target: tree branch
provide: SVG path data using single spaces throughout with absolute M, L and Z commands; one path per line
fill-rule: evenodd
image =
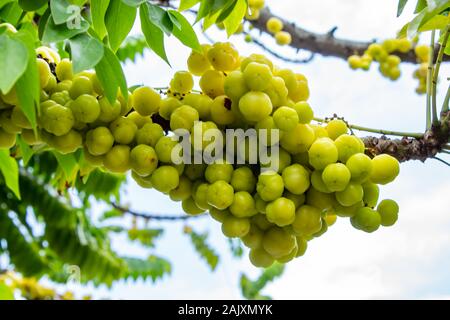
M 133 216 L 150 220 L 167 221 L 181 221 L 191 219 L 198 218 L 206 216 L 205 214 L 195 215 L 178 215 L 174 216 L 166 215 L 157 215 L 145 213 L 137 212 L 121 206 L 117 204 L 114 203 L 110 204 L 117 210 L 118 210 L 123 213 L 129 214 Z
M 369 42 L 355 41 L 344 39 L 334 37 L 334 34 L 337 28 L 335 27 L 325 34 L 320 34 L 303 29 L 295 24 L 273 14 L 267 7 L 260 11 L 260 18 L 257 20 L 250 21 L 256 29 L 258 29 L 262 32 L 268 33 L 266 29 L 266 23 L 271 17 L 275 17 L 281 20 L 284 25 L 284 30 L 290 33 L 292 37 L 291 47 L 305 50 L 325 56 L 335 57 L 345 59 L 354 54 L 362 55 L 364 52 L 373 41 Z M 411 50 L 407 53 L 395 52 L 394 54 L 398 55 L 403 62 L 417 63 L 417 58 L 413 50 Z M 444 60 L 449 60 L 450 56 L 446 56 Z M 437 43 L 435 47 L 439 47 Z

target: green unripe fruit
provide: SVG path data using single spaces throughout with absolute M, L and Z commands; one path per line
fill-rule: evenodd
M 282 30 L 283 28 L 283 22 L 279 19 L 275 17 L 272 17 L 266 21 L 266 27 L 269 32 L 274 34 Z
M 274 171 L 277 167 L 278 168 L 277 172 L 281 173 L 282 171 L 292 163 L 292 158 L 290 154 L 285 150 L 281 147 L 279 150 L 278 156 L 270 157 L 268 163 L 264 163 L 260 160 L 261 164 L 261 168 L 268 169 L 272 168 Z
M 298 208 L 305 203 L 306 198 L 305 194 L 296 195 L 288 191 L 285 191 L 282 196 L 290 200 L 294 203 L 296 209 Z
M 146 177 L 143 177 L 137 174 L 136 172 L 132 171 L 131 173 L 132 177 L 137 184 L 141 187 L 146 189 L 150 189 L 153 188 L 153 187 L 150 180 L 151 178 L 150 176 Z
M 250 230 L 250 220 L 246 218 L 238 218 L 230 215 L 224 219 L 222 226 L 222 231 L 224 235 L 230 238 L 241 238 L 248 234 Z
M 192 183 L 188 178 L 184 176 L 180 176 L 179 183 L 179 185 L 174 189 L 170 191 L 169 196 L 172 201 L 182 201 L 186 200 L 190 198 L 192 193 Z
M 78 97 L 71 105 L 71 109 L 76 120 L 85 123 L 92 123 L 97 120 L 99 116 L 101 111 L 100 106 L 96 98 L 91 95 L 83 94 Z
M 130 164 L 133 171 L 139 175 L 144 177 L 150 175 L 157 168 L 158 164 L 158 159 L 155 150 L 150 146 L 140 144 L 135 147 L 131 150 L 130 157 Z
M 188 93 L 182 100 L 183 104 L 188 105 L 192 107 L 197 110 L 200 119 L 205 120 L 209 119 L 210 117 L 211 106 L 213 101 L 209 96 L 203 94 L 195 93 Z
M 153 123 L 148 123 L 138 130 L 136 134 L 136 140 L 137 144 L 145 144 L 150 146 L 155 147 L 158 141 L 164 136 L 164 132 L 162 128 L 159 124 Z
M 304 237 L 298 236 L 296 237 L 297 243 L 297 250 L 296 257 L 299 257 L 304 255 L 307 249 L 307 241 Z
M 338 150 L 333 140 L 329 138 L 319 138 L 312 144 L 308 152 L 309 158 L 309 162 L 311 166 L 318 170 L 323 170 L 328 165 L 337 162 L 338 158 Z
M 317 208 L 321 210 L 329 210 L 333 208 L 336 204 L 338 204 L 333 194 L 321 192 L 313 188 L 311 188 L 307 191 L 306 196 L 306 204 Z
M 381 218 L 380 214 L 376 211 L 372 209 L 367 207 L 363 207 L 357 211 L 355 216 L 351 218 L 352 224 L 359 229 L 366 232 L 371 233 L 377 230 L 381 223 Z
M 30 146 L 39 145 L 43 143 L 41 140 L 40 135 L 39 133 L 35 134 L 35 133 L 33 130 L 29 129 L 23 129 L 21 135 L 22 139 Z
M 290 33 L 285 31 L 280 31 L 275 34 L 275 39 L 277 43 L 277 44 L 282 46 L 284 45 L 288 45 L 292 42 L 292 38 Z
M 294 236 L 290 234 L 285 230 L 278 227 L 272 227 L 264 233 L 263 242 L 263 246 L 264 250 L 271 255 L 275 259 L 285 256 L 291 252 L 295 248 L 296 244 L 296 240 Z
M 211 204 L 208 204 L 207 193 L 209 185 L 209 184 L 205 183 L 202 183 L 198 184 L 194 184 L 193 189 L 193 193 L 192 197 L 194 198 L 195 202 L 198 207 L 206 210 L 211 208 Z
M 333 140 L 337 139 L 340 136 L 347 133 L 348 129 L 347 125 L 343 120 L 335 119 L 327 123 L 326 128 L 329 137 Z
M 235 216 L 239 218 L 251 217 L 258 213 L 255 206 L 255 202 L 251 194 L 245 191 L 239 191 L 234 194 L 234 198 L 233 202 L 229 208 L 229 211 Z
M 222 223 L 225 219 L 226 217 L 230 216 L 230 212 L 227 210 L 220 210 L 216 208 L 212 207 L 210 207 L 209 210 L 210 216 L 215 220 Z
M 8 109 L 0 113 L 0 125 L 3 129 L 5 131 L 8 133 L 13 134 L 20 133 L 22 130 L 22 128 L 15 124 L 12 120 L 12 115 L 13 111 L 12 109 Z
M 243 76 L 246 83 L 249 89 L 255 91 L 262 91 L 266 89 L 270 84 L 273 76 L 270 68 L 265 64 L 254 62 L 250 62 L 246 67 L 243 72 Z
M 131 120 L 135 123 L 138 128 L 139 129 L 143 127 L 144 125 L 153 123 L 151 117 L 147 116 L 143 116 L 138 113 L 139 112 L 133 111 L 126 116 L 126 118 Z
M 106 169 L 112 172 L 120 173 L 124 173 L 130 169 L 130 147 L 126 145 L 116 145 L 109 150 L 106 154 L 103 162 Z
M 260 213 L 265 214 L 266 212 L 266 208 L 268 203 L 269 202 L 263 201 L 257 192 L 254 196 L 255 206 L 256 210 Z
M 282 196 L 284 190 L 284 186 L 283 179 L 280 175 L 275 172 L 271 171 L 267 171 L 260 174 L 258 178 L 257 187 L 257 191 L 262 200 L 267 201 L 272 201 Z
M 201 214 L 205 212 L 205 210 L 198 207 L 192 198 L 193 197 L 189 197 L 189 198 L 182 201 L 182 208 L 184 212 L 190 215 L 197 215 Z
M 249 89 L 244 78 L 243 72 L 239 71 L 233 71 L 227 76 L 224 82 L 224 87 L 225 95 L 227 96 L 234 101 L 238 101 L 243 95 L 249 91 Z
M 100 114 L 98 118 L 99 121 L 103 122 L 108 123 L 113 121 L 119 117 L 121 113 L 121 105 L 119 100 L 116 100 L 112 105 L 106 97 L 101 97 L 98 101 L 100 108 Z
M 176 188 L 179 184 L 179 175 L 177 170 L 172 166 L 159 166 L 153 173 L 151 177 L 151 181 L 154 188 L 159 191 L 163 193 L 168 193 Z
M 230 71 L 235 69 L 239 64 L 239 54 L 232 44 L 228 42 L 226 43 L 217 42 L 208 50 L 207 55 L 209 61 L 214 68 L 215 69 L 221 71 Z
M 386 227 L 394 225 L 398 218 L 399 206 L 394 200 L 386 199 L 380 202 L 377 208 L 377 212 L 380 214 L 381 218 L 381 225 Z
M 293 130 L 297 126 L 299 122 L 299 118 L 297 113 L 294 109 L 287 107 L 280 107 L 274 112 L 273 117 L 276 126 L 280 129 L 288 132 Z
M 72 101 L 67 91 L 65 90 L 62 91 L 53 93 L 50 98 L 54 102 L 64 106 L 68 105 L 66 104 Z
M 276 225 L 281 227 L 289 225 L 293 223 L 295 219 L 296 215 L 296 210 L 294 202 L 286 198 L 282 197 L 272 202 L 267 205 L 266 210 L 266 215 L 268 220 Z
M 280 77 L 273 77 L 269 85 L 264 91 L 269 97 L 272 103 L 273 107 L 278 107 L 284 105 L 286 102 L 288 94 L 288 90 L 286 87 L 284 80 Z
M 46 109 L 46 110 L 43 116 L 42 123 L 43 126 L 46 131 L 53 134 L 57 136 L 61 136 L 67 134 L 72 128 L 75 122 L 73 114 L 71 110 L 58 104 L 56 104 Z
M 161 98 L 158 92 L 151 88 L 143 86 L 143 87 L 138 88 L 134 91 L 132 95 L 134 104 L 134 108 L 140 115 L 145 116 L 149 116 L 154 113 L 158 112 L 160 106 Z
M 294 194 L 302 194 L 309 188 L 310 184 L 310 177 L 309 173 L 302 165 L 298 164 L 293 164 L 283 170 L 282 175 L 283 180 L 285 188 Z
M 57 76 L 60 81 L 69 80 L 73 79 L 73 75 L 72 62 L 68 59 L 62 59 L 57 65 L 55 70 Z
M 128 92 L 128 97 L 127 101 L 120 90 L 119 90 L 117 98 L 119 101 L 121 105 L 121 111 L 120 115 L 122 116 L 126 116 L 132 109 L 134 104 L 134 99 L 132 94 L 130 93 L 132 92 Z
M 155 150 L 157 154 L 159 160 L 163 162 L 168 163 L 172 162 L 172 152 L 174 147 L 177 146 L 178 142 L 171 137 L 167 136 L 164 136 L 159 139 L 155 146 Z
M 359 184 L 353 183 L 349 183 L 346 188 L 342 191 L 336 192 L 336 198 L 339 203 L 344 206 L 351 206 L 355 204 L 360 202 L 363 198 L 363 189 L 361 185 Z
M 297 251 L 298 250 L 297 246 L 292 249 L 292 251 L 288 254 L 283 256 L 276 259 L 278 263 L 287 263 L 291 261 L 296 257 Z
M 213 122 L 217 123 L 219 125 L 227 125 L 231 124 L 236 120 L 236 116 L 232 109 L 232 101 L 227 97 L 223 95 L 216 97 L 213 101 L 210 106 L 210 116 Z
M 220 180 L 227 182 L 230 182 L 232 177 L 233 171 L 234 170 L 232 165 L 226 162 L 222 161 L 218 162 L 210 165 L 206 168 L 205 175 L 206 180 L 210 183 L 213 183 Z
M 81 134 L 74 130 L 70 130 L 67 134 L 60 136 L 54 136 L 52 140 L 53 144 L 54 147 L 60 152 L 64 154 L 74 153 L 77 150 L 82 147 L 82 138 Z
M 187 164 L 184 172 L 187 177 L 192 181 L 202 178 L 206 169 L 206 164 Z
M 263 236 L 264 234 L 261 229 L 259 229 L 256 225 L 252 224 L 251 225 L 249 232 L 241 239 L 245 246 L 252 249 L 256 249 L 261 247 L 262 243 Z
M 98 156 L 106 154 L 112 147 L 114 143 L 114 138 L 112 134 L 108 128 L 104 127 L 98 127 L 94 129 L 87 132 L 86 137 L 86 146 L 88 150 L 91 155 Z
M 272 146 L 278 143 L 283 133 L 278 130 L 272 117 L 269 116 L 255 124 L 255 128 L 258 132 L 258 136 L 260 136 L 260 130 L 264 129 L 266 133 L 265 141 L 264 141 L 260 139 L 260 141 L 263 145 Z
M 364 194 L 363 199 L 365 205 L 369 207 L 373 208 L 377 205 L 379 197 L 379 188 L 377 184 L 369 182 L 367 182 L 362 185 Z
M 317 170 L 315 170 L 311 175 L 311 183 L 314 188 L 315 189 L 320 192 L 325 193 L 330 193 L 333 191 L 330 191 L 323 181 L 322 176 L 323 171 Z
M 347 160 L 346 165 L 349 170 L 351 174 L 351 179 L 352 181 L 361 183 L 366 181 L 370 177 L 372 170 L 373 166 L 372 161 L 368 156 L 362 153 L 358 153 L 353 155 Z
M 213 70 L 207 70 L 201 77 L 199 83 L 202 92 L 212 98 L 218 97 L 219 96 L 224 95 L 224 83 L 225 77 L 223 73 L 219 71 Z
M 364 148 L 362 147 L 363 145 L 357 137 L 352 135 L 351 135 L 344 134 L 339 136 L 339 137 L 335 139 L 335 144 L 337 148 L 339 156 L 339 161 L 343 162 L 344 163 L 353 155 L 359 153 L 364 153 Z
M 380 184 L 386 184 L 392 182 L 398 175 L 400 171 L 399 164 L 398 160 L 391 156 L 387 154 L 376 155 L 372 160 L 373 168 L 370 176 L 370 180 L 375 183 Z
M 349 170 L 345 165 L 340 163 L 331 164 L 326 167 L 322 173 L 322 177 L 323 181 L 327 187 L 331 191 L 343 191 L 347 186 L 350 180 L 351 175 Z
M 320 210 L 315 207 L 308 205 L 304 205 L 298 208 L 296 212 L 295 219 L 292 224 L 293 230 L 297 235 L 306 236 L 312 235 L 321 230 L 322 226 L 321 214 Z
M 252 170 L 248 167 L 244 166 L 244 167 L 237 168 L 237 169 L 233 171 L 230 182 L 233 187 L 235 191 L 246 191 L 251 193 L 255 190 L 256 182 L 256 178 L 253 174 Z
M 201 53 L 195 52 L 197 51 L 192 51 L 187 61 L 188 69 L 191 73 L 197 76 L 200 76 L 208 70 L 212 68 L 206 56 L 207 51 L 211 48 L 211 46 L 206 44 L 207 45 L 202 45 L 203 52 Z
M 124 117 L 120 117 L 110 124 L 109 128 L 113 135 L 116 142 L 120 144 L 130 144 L 134 140 L 136 133 L 138 129 L 136 124 L 130 119 Z
M 179 100 L 173 97 L 168 97 L 166 98 L 161 100 L 160 105 L 159 112 L 160 116 L 167 120 L 170 120 L 170 117 L 173 111 L 177 108 L 181 106 L 182 104 Z M 191 104 L 187 103 L 185 103 L 189 105 Z
M 268 95 L 262 92 L 256 91 L 251 91 L 243 95 L 239 101 L 239 109 L 240 111 L 247 121 L 253 122 L 257 122 L 262 120 L 269 116 L 272 112 L 272 104 L 270 99 Z
M 296 103 L 293 107 L 293 108 L 297 113 L 299 118 L 299 122 L 303 124 L 308 124 L 313 120 L 314 116 L 314 115 L 313 111 L 311 107 L 308 102 L 302 101 L 301 101 Z
M 199 120 L 199 114 L 196 109 L 192 107 L 187 105 L 183 105 L 173 111 L 170 117 L 170 126 L 172 131 L 179 129 L 184 129 L 190 131 L 194 125 L 195 122 Z
M 222 210 L 227 208 L 233 203 L 234 197 L 234 191 L 231 185 L 224 181 L 220 180 L 213 183 L 208 187 L 207 194 L 207 198 L 208 204 L 218 209 Z
M 175 91 L 175 92 L 183 94 L 187 93 L 191 91 L 194 85 L 192 74 L 186 71 L 179 71 L 174 74 L 174 75 L 170 83 L 170 86 L 171 90 Z
M 282 147 L 290 153 L 292 154 L 296 154 L 308 151 L 315 139 L 315 134 L 313 129 L 308 125 L 298 124 L 295 129 L 287 134 L 283 135 L 280 141 Z
M 45 60 L 39 58 L 36 60 L 39 74 L 40 86 L 40 88 L 45 88 L 48 86 L 50 79 L 52 75 L 50 68 L 48 64 Z
M 258 248 L 250 250 L 249 257 L 251 263 L 256 267 L 263 268 L 267 268 L 271 266 L 273 264 L 274 260 L 271 255 L 261 248 Z
M 77 76 L 72 80 L 72 84 L 70 90 L 69 88 L 69 93 L 70 97 L 74 100 L 80 96 L 84 94 L 91 95 L 93 91 L 93 86 L 91 81 L 88 77 L 82 76 Z
M 83 159 L 86 163 L 95 167 L 99 167 L 103 166 L 104 156 L 95 156 L 89 153 L 89 152 L 86 147 L 84 147 L 83 152 Z
M 11 148 L 15 145 L 16 141 L 16 134 L 12 134 L 5 131 L 1 128 L 0 129 L 0 148 L 4 148 L 8 149 Z

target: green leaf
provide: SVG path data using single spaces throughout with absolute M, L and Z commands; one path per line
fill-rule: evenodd
M 121 47 L 118 50 L 116 54 L 120 61 L 124 62 L 128 60 L 135 62 L 138 55 L 142 56 L 145 50 L 148 46 L 145 37 L 142 35 L 137 35 L 139 36 L 129 37 L 123 42 Z
M 117 97 L 118 89 L 119 88 L 126 99 L 128 97 L 128 93 L 126 79 L 119 61 L 116 55 L 108 48 L 104 46 L 104 53 L 103 57 L 100 61 L 95 68 L 97 75 L 105 91 L 106 96 L 111 103 L 114 103 Z
M 0 35 L 0 70 L 2 70 L 2 75 L 0 78 L 0 89 L 4 94 L 8 93 L 19 78 L 25 71 L 27 66 L 28 60 L 28 52 L 26 46 L 20 41 L 16 39 L 11 38 L 6 35 Z
M 201 234 L 192 231 L 188 234 L 194 247 L 201 257 L 206 261 L 208 265 L 213 272 L 215 270 L 219 261 L 219 257 L 217 254 L 206 242 L 208 235 L 207 233 Z
M 75 36 L 75 37 L 69 40 L 71 50 L 73 65 L 73 69 L 74 73 L 78 73 L 82 71 L 94 68 L 103 56 L 104 52 L 104 48 L 102 43 L 98 40 L 90 36 L 86 33 Z
M 76 8 L 74 7 L 68 7 L 72 5 L 71 4 L 68 0 L 51 0 L 50 2 L 50 6 L 52 17 L 56 25 L 59 25 L 65 23 L 70 19 L 71 19 L 74 12 L 73 12 L 72 8 Z
M 189 9 L 196 5 L 196 4 L 200 2 L 200 0 L 181 0 L 180 3 L 178 10 L 180 11 L 184 11 Z
M 13 35 L 22 42 L 26 47 L 28 51 L 28 63 L 27 68 L 23 75 L 19 79 L 16 84 L 16 90 L 20 105 L 23 112 L 24 113 L 34 129 L 36 129 L 37 122 L 36 119 L 36 106 L 39 104 L 40 96 L 39 73 L 36 61 L 34 44 L 37 40 L 35 35 L 26 30 L 21 30 Z
M 0 0 L 0 9 L 5 6 L 5 5 L 14 1 L 16 0 Z
M 56 151 L 55 150 L 54 155 L 57 160 L 59 165 L 63 170 L 67 179 L 70 180 L 75 174 L 78 170 L 79 168 L 78 163 L 74 155 L 75 154 L 62 154 Z
M 414 13 L 418 13 L 422 11 L 422 10 L 426 8 L 427 5 L 427 1 L 425 0 L 418 0 Z
M 417 31 L 422 32 L 434 30 L 440 30 L 444 28 L 449 24 L 450 20 L 449 16 L 440 15 L 436 15 L 421 26 Z
M 223 10 L 219 11 L 220 15 L 218 17 L 216 21 L 216 23 L 222 23 L 233 11 L 236 5 L 236 3 L 235 1 L 231 1 L 226 7 L 225 6 Z
M 409 0 L 399 0 L 397 12 L 397 17 L 399 17 L 402 13 L 408 1 Z
M 0 11 L 0 18 L 4 20 L 3 22 L 7 22 L 13 25 L 17 25 L 19 22 L 22 16 L 23 11 L 21 7 L 19 6 L 17 2 L 11 2 L 13 3 L 9 3 L 3 7 Z
M 47 4 L 47 0 L 19 0 L 18 2 L 21 7 L 24 11 L 35 11 Z
M 0 300 L 4 300 L 2 301 L 9 300 L 15 300 L 13 290 L 3 282 L 0 282 Z
M 145 3 L 141 5 L 140 10 L 141 29 L 146 39 L 148 46 L 159 56 L 168 64 L 170 65 L 165 51 L 164 40 L 164 35 L 163 31 L 150 20 L 148 4 Z
M 425 7 L 410 23 L 408 27 L 407 34 L 409 38 L 413 38 L 417 33 L 419 30 L 419 28 L 425 24 L 434 17 L 441 12 L 446 9 L 450 7 L 450 1 L 440 1 L 439 4 L 434 10 L 430 11 Z
M 270 300 L 271 298 L 267 296 L 262 295 L 261 292 L 268 283 L 274 280 L 279 277 L 283 274 L 285 269 L 284 264 L 278 263 L 276 262 L 262 272 L 262 273 L 255 281 L 251 281 L 246 275 L 242 274 L 241 276 L 240 283 L 242 294 L 246 299 L 253 300 Z
M 93 28 L 101 40 L 102 39 L 107 35 L 107 30 L 105 24 L 105 15 L 109 5 L 110 1 L 111 0 L 91 0 L 91 15 Z
M 79 28 L 72 27 L 72 25 L 68 23 L 66 24 L 56 25 L 53 18 L 49 18 L 45 26 L 42 38 L 42 42 L 48 43 L 57 42 L 72 38 L 73 37 L 88 30 L 90 25 L 86 20 L 80 17 L 80 21 Z
M 236 4 L 234 6 L 233 10 L 230 14 L 223 22 L 225 26 L 227 33 L 228 37 L 235 33 L 242 21 L 247 11 L 248 7 L 246 0 L 236 0 Z
M 217 20 L 221 13 L 221 11 L 219 11 L 214 14 L 211 14 L 205 17 L 203 21 L 202 26 L 203 31 L 205 31 L 208 29 L 217 22 Z
M 172 34 L 176 37 L 185 45 L 201 53 L 202 49 L 196 34 L 194 30 L 188 20 L 180 13 L 174 10 L 171 10 L 167 12 L 179 22 L 180 26 L 179 29 L 175 24 Z
M 148 9 L 148 15 L 151 22 L 158 27 L 165 33 L 169 36 L 172 32 L 173 28 L 173 24 L 170 18 L 168 13 L 165 10 L 158 6 L 150 4 L 146 4 L 146 5 Z
M 23 140 L 19 134 L 17 137 L 17 143 L 19 146 L 21 151 L 22 157 L 23 162 L 25 166 L 26 166 L 33 155 L 34 153 L 33 149 L 24 141 Z
M 108 32 L 108 37 L 111 48 L 115 53 L 132 28 L 136 17 L 137 10 L 135 7 L 129 6 L 124 3 L 120 0 L 111 0 L 105 16 L 105 25 Z
M 124 278 L 130 278 L 134 280 L 141 279 L 145 280 L 150 277 L 154 283 L 158 279 L 163 278 L 164 275 L 171 273 L 171 266 L 170 262 L 165 259 L 152 255 L 146 260 L 143 260 L 135 258 L 128 257 L 122 258 L 126 263 L 128 267 Z
M 146 0 L 122 0 L 123 2 L 129 6 L 138 7 L 143 3 L 148 1 Z
M 0 149 L 0 171 L 2 172 L 5 182 L 7 186 L 16 196 L 19 200 L 21 198 L 19 188 L 19 172 L 18 165 L 15 159 L 11 157 L 8 149 Z
M 197 15 L 195 23 L 196 21 L 196 23 L 208 15 L 209 15 L 212 9 L 213 3 L 215 1 L 205 0 L 201 0 L 201 2 Z

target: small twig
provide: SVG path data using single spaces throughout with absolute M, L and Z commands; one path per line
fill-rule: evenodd
M 446 29 L 445 30 L 444 36 L 438 55 L 434 71 L 432 83 L 432 109 L 433 125 L 437 125 L 439 124 L 439 120 L 437 112 L 437 85 L 440 68 L 443 59 L 444 53 L 448 40 L 450 33 L 450 25 L 447 25 Z
M 351 129 L 368 132 L 376 133 L 386 135 L 405 137 L 408 137 L 419 138 L 423 137 L 423 133 L 419 133 L 405 132 L 396 131 L 380 129 L 370 128 L 357 125 L 349 124 L 348 123 L 348 127 Z M 326 120 L 321 118 L 314 117 L 314 120 L 318 122 L 326 122 Z
M 450 163 L 444 160 L 437 157 L 432 157 L 432 159 L 438 160 L 440 162 L 450 167 Z
M 207 216 L 205 215 L 207 214 L 193 215 L 182 215 L 184 216 L 178 215 L 174 216 L 168 215 L 159 215 L 144 213 L 137 212 L 120 206 L 114 203 L 110 204 L 116 209 L 122 212 L 123 213 L 129 214 L 133 216 L 150 220 L 167 221 L 182 221 L 190 219 L 198 218 Z
M 442 107 L 441 112 L 441 114 L 446 112 L 449 111 L 450 92 L 450 85 L 449 87 L 446 94 Z
M 427 76 L 427 91 L 426 112 L 426 130 L 430 129 L 431 127 L 431 108 L 432 86 L 433 69 L 434 65 L 434 52 L 435 34 L 435 30 L 432 31 L 429 59 L 428 69 Z

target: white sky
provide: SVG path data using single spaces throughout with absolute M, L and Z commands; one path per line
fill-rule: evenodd
M 400 176 L 394 183 L 383 188 L 381 196 L 396 199 L 400 206 L 400 218 L 397 225 L 369 234 L 354 230 L 347 220 L 340 221 L 319 239 L 312 241 L 305 256 L 288 264 L 284 276 L 267 287 L 265 293 L 276 299 L 349 298 L 450 298 L 450 211 L 447 197 L 450 193 L 450 170 L 436 160 L 430 160 L 424 165 L 418 161 L 402 164 Z M 351 71 L 345 61 L 317 56 L 312 63 L 305 65 L 287 65 L 277 60 L 279 66 L 287 66 L 305 74 L 309 80 L 311 91 L 310 101 L 318 116 L 327 116 L 337 113 L 351 122 L 366 126 L 408 131 L 421 131 L 424 126 L 424 97 L 414 94 L 416 83 L 412 76 L 414 65 L 402 65 L 403 76 L 395 83 L 381 77 L 375 66 L 369 73 Z M 95 290 L 95 296 L 128 299 L 241 299 L 238 283 L 240 271 L 256 278 L 260 271 L 250 265 L 247 259 L 235 260 L 230 256 L 226 241 L 222 235 L 218 224 L 207 218 L 190 224 L 198 231 L 210 231 L 210 241 L 222 255 L 217 272 L 211 273 L 193 250 L 187 238 L 182 233 L 183 223 L 169 224 L 165 236 L 159 241 L 155 253 L 171 260 L 173 264 L 173 275 L 155 283 L 117 283 L 110 291 L 102 287 Z M 389 0 L 370 1 L 342 0 L 300 1 L 296 0 L 266 0 L 273 12 L 311 30 L 324 33 L 334 26 L 339 26 L 336 36 L 361 40 L 390 38 L 411 16 L 413 8 L 409 5 L 400 19 L 395 18 L 397 1 Z M 143 83 L 153 86 L 167 86 L 173 71 L 152 53 L 147 52 L 136 64 L 127 64 L 125 70 L 130 85 Z M 125 198 L 135 210 L 171 214 L 181 213 L 180 205 L 153 191 L 144 190 L 131 183 Z M 172 39 L 167 44 L 168 55 L 174 69 L 186 69 L 185 60 L 190 52 Z M 113 243 L 121 253 L 145 256 L 149 251 L 128 244 L 123 237 Z M 232 37 L 233 41 L 242 54 L 261 52 L 260 48 L 247 44 L 239 37 Z M 209 33 L 219 40 L 225 40 L 224 36 L 214 31 Z M 263 37 L 270 47 L 276 48 L 271 38 Z M 448 76 L 449 69 L 446 65 L 442 70 L 443 75 Z M 441 94 L 447 85 L 441 80 Z M 294 51 L 282 49 L 286 54 L 293 55 Z M 81 292 L 91 292 L 93 288 L 85 288 Z

